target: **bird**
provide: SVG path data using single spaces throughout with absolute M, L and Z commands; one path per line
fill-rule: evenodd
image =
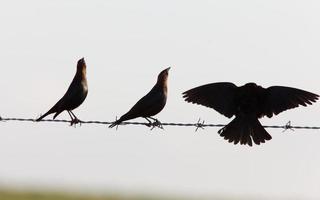
M 83 103 L 87 96 L 88 92 L 88 86 L 86 76 L 86 64 L 84 58 L 81 58 L 77 63 L 77 68 L 76 73 L 69 87 L 63 97 L 47 112 L 36 120 L 36 121 L 40 121 L 45 117 L 50 114 L 55 113 L 53 117 L 54 120 L 59 114 L 65 110 L 66 110 L 71 118 L 71 125 L 79 123 L 82 121 L 78 119 L 72 111 L 74 109 L 78 107 Z
M 280 113 L 286 110 L 295 108 L 299 106 L 305 106 L 310 105 L 319 99 L 319 95 L 310 92 L 295 88 L 282 86 L 273 86 L 266 88 L 261 87 L 255 83 L 248 83 L 242 86 L 238 87 L 234 84 L 230 82 L 216 82 L 196 87 L 182 93 L 185 101 L 191 103 L 197 104 L 212 108 L 221 114 L 229 118 L 235 116 L 231 122 L 218 131 L 219 134 L 231 143 L 252 146 L 252 140 L 257 145 L 258 145 L 272 139 L 271 135 L 267 132 L 261 124 L 258 119 L 264 116 L 271 117 Z
M 170 67 L 169 67 L 160 72 L 158 76 L 156 84 L 154 85 L 152 89 L 133 106 L 128 112 L 123 115 L 117 120 L 112 123 L 109 127 L 110 128 L 111 128 L 120 124 L 124 121 L 130 120 L 135 118 L 142 117 L 146 119 L 149 123 L 147 126 L 153 126 L 155 122 L 158 127 L 162 128 L 160 121 L 155 118 L 151 117 L 157 114 L 165 107 L 167 99 L 167 86 L 168 74 Z M 150 120 L 154 120 L 153 124 Z

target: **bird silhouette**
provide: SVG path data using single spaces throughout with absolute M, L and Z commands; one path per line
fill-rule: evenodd
M 40 121 L 45 117 L 50 114 L 55 113 L 53 117 L 54 120 L 59 114 L 65 110 L 66 110 L 71 118 L 71 125 L 81 122 L 75 115 L 72 111 L 72 110 L 76 108 L 82 104 L 86 98 L 88 91 L 87 81 L 86 76 L 86 64 L 84 58 L 82 58 L 78 61 L 77 66 L 77 70 L 75 75 L 67 91 L 61 99 L 46 113 L 37 119 L 36 121 Z
M 156 83 L 153 88 L 132 107 L 127 113 L 122 116 L 117 120 L 110 125 L 109 128 L 111 128 L 120 124 L 121 122 L 139 117 L 143 117 L 144 118 L 149 122 L 148 126 L 152 126 L 155 123 L 158 127 L 162 128 L 160 121 L 159 121 L 151 116 L 153 116 L 159 113 L 164 107 L 166 103 L 167 97 L 167 83 L 169 67 L 161 72 L 158 76 L 158 78 Z M 150 119 L 155 120 L 153 124 Z
M 271 139 L 271 136 L 260 123 L 258 119 L 264 116 L 271 117 L 280 113 L 286 110 L 294 108 L 300 105 L 305 106 L 310 105 L 318 100 L 319 95 L 299 89 L 281 86 L 273 86 L 268 88 L 264 88 L 253 83 L 248 83 L 240 87 L 228 82 L 218 82 L 197 87 L 189 90 L 183 93 L 185 101 L 201 105 L 212 108 L 221 114 L 229 118 L 235 115 L 235 118 L 228 124 L 218 131 L 219 134 L 231 143 L 238 144 L 236 143 L 252 145 L 252 140 L 257 145 Z

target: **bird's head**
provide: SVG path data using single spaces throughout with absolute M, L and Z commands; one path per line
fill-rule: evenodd
M 77 66 L 77 70 L 78 72 L 82 72 L 83 75 L 87 74 L 86 73 L 86 64 L 84 58 L 80 58 L 82 59 L 78 60 Z
M 170 69 L 170 67 L 167 68 L 160 72 L 160 75 L 159 73 L 157 83 L 165 84 L 167 81 L 168 77 L 168 73 Z

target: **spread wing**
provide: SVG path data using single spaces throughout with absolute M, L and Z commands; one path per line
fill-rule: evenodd
M 208 84 L 191 89 L 183 93 L 183 96 L 187 102 L 198 104 L 215 109 L 217 111 L 221 114 L 225 115 L 225 116 L 230 118 L 235 114 L 236 110 L 234 101 L 234 97 L 236 92 L 237 86 L 232 83 L 226 82 L 217 82 L 219 83 L 214 83 Z
M 319 96 L 319 95 L 306 91 L 299 89 L 287 87 L 279 86 L 274 86 L 267 88 L 266 98 L 265 103 L 263 109 L 263 114 L 271 118 L 273 114 L 276 115 L 283 111 L 297 107 L 300 105 L 305 106 L 310 105 L 318 100 Z

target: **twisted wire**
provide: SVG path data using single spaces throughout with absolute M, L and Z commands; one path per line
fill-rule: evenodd
M 206 124 L 203 120 L 199 119 L 196 123 L 187 123 L 165 122 L 160 124 L 156 123 L 155 123 L 133 122 L 123 122 L 118 125 L 142 125 L 154 128 L 156 127 L 161 128 L 163 128 L 163 126 L 168 126 L 189 127 L 195 127 L 197 132 L 199 128 L 203 129 L 206 127 L 223 127 L 226 125 L 224 124 Z M 295 126 L 291 125 L 291 121 L 290 121 L 284 125 L 265 125 L 262 127 L 267 128 L 271 128 L 287 130 L 302 129 L 310 130 L 311 129 L 315 130 L 319 130 L 320 128 L 319 126 Z M 25 118 L 5 117 L 1 117 L 0 115 L 0 121 L 2 122 L 11 121 L 32 122 L 36 122 L 36 120 L 32 118 Z M 102 121 L 95 120 L 91 120 L 89 121 L 81 121 L 81 124 L 96 124 L 109 125 L 113 123 L 114 122 Z M 70 120 L 48 119 L 44 119 L 40 121 L 42 122 L 61 123 L 71 123 L 71 121 Z

